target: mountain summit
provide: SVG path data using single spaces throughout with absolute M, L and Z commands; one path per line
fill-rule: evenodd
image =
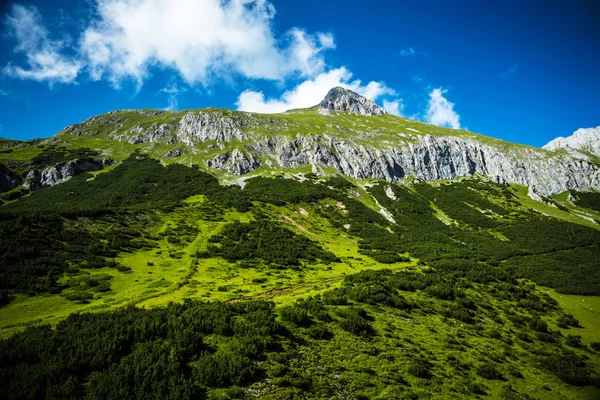
M 600 157 L 600 126 L 593 128 L 585 128 L 579 129 L 573 133 L 573 135 L 566 137 L 559 137 L 553 140 L 544 146 L 543 149 L 550 150 L 556 150 L 563 149 L 568 153 L 576 157 L 587 159 L 591 157 Z
M 374 116 L 386 114 L 386 110 L 379 106 L 373 101 L 353 91 L 340 87 L 333 87 L 327 94 L 318 106 L 322 109 L 330 111 L 343 112 L 349 112 L 350 114 Z

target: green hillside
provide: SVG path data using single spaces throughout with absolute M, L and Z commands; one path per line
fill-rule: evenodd
M 76 176 L 66 182 L 19 196 L 6 196 L 0 211 L 0 398 L 241 398 L 288 399 L 300 398 L 393 399 L 489 397 L 507 399 L 592 399 L 600 397 L 600 342 L 596 322 L 600 285 L 600 242 L 598 193 L 556 195 L 549 204 L 532 201 L 523 186 L 494 184 L 482 177 L 432 182 L 415 179 L 398 185 L 376 180 L 359 181 L 336 175 L 317 176 L 302 170 L 264 170 L 244 180 L 244 187 L 221 185 L 218 179 L 190 162 L 162 163 L 157 159 L 159 145 L 132 145 L 107 139 L 102 131 L 96 136 L 58 136 L 72 145 L 32 144 L 1 153 L 2 161 L 22 173 L 32 166 L 110 153 L 123 160 L 101 171 Z M 282 116 L 300 124 L 305 117 L 312 125 L 317 118 L 309 109 Z M 580 298 L 591 303 L 590 307 L 575 307 Z M 381 127 L 400 120 L 383 118 Z

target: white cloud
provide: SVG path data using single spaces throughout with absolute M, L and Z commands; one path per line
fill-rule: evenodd
M 166 111 L 170 111 L 177 110 L 179 107 L 178 97 L 179 95 L 188 91 L 187 88 L 179 86 L 175 83 L 171 83 L 166 87 L 160 90 L 159 93 L 164 93 L 168 95 L 168 106 L 162 109 Z
M 501 78 L 506 78 L 517 73 L 519 69 L 519 65 L 517 64 L 513 64 L 509 69 L 500 73 L 499 76 Z
M 414 56 L 418 53 L 411 47 L 403 49 L 401 49 L 397 54 L 398 56 L 403 57 L 409 57 Z
M 330 33 L 318 33 L 317 36 L 318 36 L 319 42 L 323 48 L 328 49 L 334 49 L 337 47 L 336 46 L 333 35 Z
M 388 113 L 399 116 L 402 116 L 402 112 L 404 108 L 404 103 L 403 105 L 401 99 L 396 99 L 398 100 L 384 100 L 383 103 L 383 107 Z
M 37 81 L 46 81 L 51 84 L 57 82 L 65 83 L 74 81 L 82 66 L 81 62 L 69 58 L 62 53 L 66 46 L 65 41 L 50 39 L 49 33 L 42 23 L 40 14 L 34 6 L 26 7 L 17 4 L 12 7 L 12 13 L 6 17 L 6 24 L 18 43 L 13 51 L 24 54 L 28 68 L 23 68 L 10 63 L 4 68 L 4 72 L 10 76 L 23 79 L 29 79 Z
M 427 111 L 425 116 L 425 120 L 430 123 L 440 126 L 446 126 L 455 129 L 460 129 L 460 116 L 454 110 L 454 103 L 447 100 L 444 96 L 447 91 L 440 88 L 436 88 L 431 91 L 429 95 L 430 97 Z
M 423 56 L 428 57 L 429 55 L 428 53 L 415 50 L 413 47 L 402 48 L 399 52 L 396 53 L 396 57 L 410 57 Z
M 336 47 L 331 33 L 308 33 L 295 27 L 277 37 L 273 29 L 274 6 L 265 0 L 94 0 L 95 12 L 73 48 L 71 57 L 65 57 L 66 41 L 50 41 L 47 29 L 42 25 L 40 13 L 33 7 L 14 6 L 8 20 L 10 28 L 18 42 L 16 51 L 25 53 L 28 69 L 10 64 L 5 69 L 11 76 L 42 81 L 73 82 L 84 69 L 93 80 L 109 79 L 116 88 L 124 81 L 132 80 L 140 87 L 149 76 L 151 68 L 156 67 L 175 70 L 187 83 L 208 85 L 215 78 L 227 79 L 237 75 L 252 79 L 282 80 L 292 76 L 311 77 L 323 71 L 325 67 L 323 52 Z
M 330 89 L 336 86 L 340 86 L 354 91 L 366 97 L 374 100 L 385 95 L 394 96 L 397 92 L 380 82 L 372 81 L 365 85 L 359 80 L 352 80 L 352 73 L 344 67 L 340 67 L 320 74 L 310 79 L 305 80 L 292 89 L 285 92 L 279 98 L 271 99 L 266 99 L 262 92 L 247 90 L 242 93 L 238 98 L 236 104 L 239 110 L 266 113 L 278 113 L 291 109 L 311 107 L 319 103 L 325 96 Z

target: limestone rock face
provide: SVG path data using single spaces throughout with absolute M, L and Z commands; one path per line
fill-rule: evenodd
M 495 147 L 477 141 L 453 136 L 441 137 L 429 135 L 417 136 L 415 141 L 396 146 L 391 145 L 381 148 L 371 148 L 350 139 L 341 139 L 328 135 L 299 135 L 292 139 L 281 137 L 267 139 L 247 146 L 251 150 L 266 156 L 281 168 L 293 168 L 308 164 L 313 166 L 313 171 L 321 170 L 319 166 L 333 167 L 340 173 L 359 179 L 374 178 L 395 182 L 410 176 L 430 180 L 450 179 L 477 174 L 492 177 L 493 181 L 502 184 L 509 182 L 535 187 L 537 192 L 544 195 L 557 193 L 570 189 L 581 190 L 600 189 L 600 167 L 592 163 L 567 156 L 551 156 L 543 150 L 523 147 L 501 152 Z M 211 168 L 219 168 L 216 164 Z
M 247 137 L 240 128 L 248 124 L 248 121 L 242 118 L 233 118 L 224 116 L 219 113 L 211 112 L 206 112 L 194 113 L 190 112 L 183 117 L 180 122 L 175 136 L 178 141 L 189 145 L 193 145 L 211 140 L 219 143 L 232 141 L 234 139 L 242 141 Z
M 572 135 L 565 138 L 561 137 L 557 138 L 542 147 L 548 150 L 556 150 L 563 149 L 568 153 L 576 157 L 586 159 L 590 159 L 590 155 L 600 157 L 600 126 L 595 128 L 584 128 L 576 130 Z
M 318 105 L 320 109 L 339 112 L 349 112 L 350 114 L 374 116 L 386 114 L 386 110 L 379 106 L 373 101 L 362 96 L 350 90 L 339 87 L 335 87 L 329 91 L 321 103 Z
M 81 173 L 99 170 L 103 168 L 103 164 L 94 160 L 80 160 L 76 159 L 63 163 L 48 167 L 40 171 L 35 169 L 29 171 L 23 184 L 23 186 L 30 190 L 36 190 L 43 186 L 53 186 L 64 182 Z
M 242 175 L 257 169 L 260 165 L 251 154 L 242 152 L 235 148 L 231 153 L 222 153 L 211 159 L 206 161 L 206 166 L 214 169 L 225 170 L 230 173 L 238 175 Z
M 146 127 L 138 125 L 130 129 L 126 134 L 118 135 L 111 135 L 110 138 L 132 144 L 148 143 L 161 142 L 168 137 L 171 132 L 174 128 L 174 126 L 170 124 L 152 124 L 150 127 Z

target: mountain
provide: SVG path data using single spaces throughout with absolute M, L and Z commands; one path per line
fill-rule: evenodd
M 318 106 L 321 112 L 327 115 L 326 111 L 343 112 L 347 112 L 351 114 L 374 116 L 386 114 L 386 110 L 379 106 L 373 101 L 350 90 L 339 87 L 333 87 L 327 94 L 323 100 Z
M 562 150 L 575 157 L 587 160 L 598 160 L 600 157 L 600 126 L 595 128 L 583 128 L 576 131 L 570 136 L 566 138 L 562 137 L 557 138 L 546 144 L 543 148 L 551 151 Z
M 88 147 L 97 151 L 103 160 L 122 160 L 136 148 L 166 162 L 195 163 L 231 181 L 237 179 L 233 176 L 257 173 L 273 168 L 290 169 L 307 167 L 314 173 L 322 175 L 332 171 L 357 179 L 381 179 L 394 183 L 412 177 L 429 180 L 452 179 L 462 176 L 484 175 L 500 182 L 514 183 L 530 187 L 542 195 L 556 194 L 568 190 L 600 190 L 600 167 L 591 160 L 586 160 L 564 153 L 514 144 L 460 130 L 451 130 L 390 115 L 372 101 L 346 89 L 333 88 L 319 105 L 309 109 L 293 110 L 283 114 L 267 115 L 213 109 L 169 112 L 152 110 L 124 110 L 93 117 L 79 124 L 69 126 L 43 142 L 70 148 Z M 19 165 L 26 187 L 54 184 L 63 180 L 64 171 L 55 171 L 56 166 L 46 166 L 46 171 Z M 28 153 L 35 142 L 10 143 L 9 151 Z M 86 165 L 78 168 L 85 170 L 99 166 Z M 73 173 L 77 173 L 77 168 L 68 168 Z
M 126 110 L 107 113 L 66 128 L 53 137 L 25 142 L 0 140 L 0 368 L 0 399 L 74 398 L 165 399 L 425 399 L 434 398 L 567 399 L 600 398 L 600 302 L 600 193 L 580 190 L 596 188 L 597 164 L 564 153 L 511 144 L 465 131 L 445 129 L 393 116 L 355 93 L 335 87 L 319 106 L 271 116 L 214 109 L 180 111 Z

